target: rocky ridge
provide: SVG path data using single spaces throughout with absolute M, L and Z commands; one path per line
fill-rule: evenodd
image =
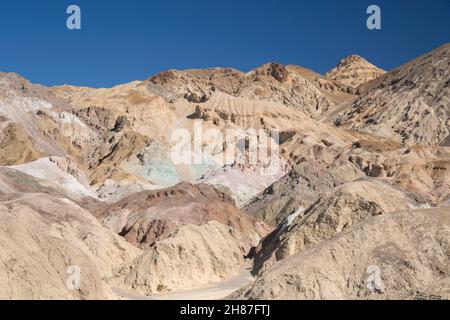
M 349 298 L 448 298 L 448 219 L 450 195 L 450 152 L 448 146 L 448 44 L 387 73 L 357 56 L 350 56 L 324 76 L 302 67 L 269 63 L 248 72 L 227 68 L 165 71 L 145 80 L 102 89 L 70 86 L 48 88 L 33 84 L 16 74 L 0 74 L 0 220 L 1 282 L 0 299 L 24 298 L 117 299 L 113 287 L 148 295 L 197 287 L 232 277 L 248 257 L 254 262 L 255 282 L 232 295 L 236 298 L 310 298 L 314 299 Z M 174 132 L 182 134 L 184 146 L 192 146 L 196 137 L 195 127 L 200 124 L 205 132 L 209 129 L 225 134 L 227 129 L 279 131 L 280 142 L 267 150 L 276 154 L 277 170 L 269 170 L 275 164 L 260 160 L 253 165 L 218 161 L 226 152 L 227 143 L 218 143 L 202 164 L 176 164 L 170 154 L 177 142 L 172 139 Z M 82 273 L 81 288 L 74 290 L 67 284 L 69 266 L 79 266 Z M 237 157 L 247 158 L 252 147 L 248 140 L 236 139 Z M 380 268 L 382 284 L 366 282 L 370 266 Z

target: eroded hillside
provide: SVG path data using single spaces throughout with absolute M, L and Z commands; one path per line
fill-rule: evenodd
M 256 281 L 232 294 L 232 298 L 273 299 L 408 298 L 431 297 L 448 298 L 449 286 L 450 149 L 448 145 L 450 126 L 450 48 L 447 44 L 394 70 L 385 72 L 356 55 L 345 58 L 325 76 L 299 66 L 268 63 L 248 72 L 227 68 L 164 71 L 147 79 L 107 88 L 64 86 L 50 88 L 34 84 L 15 74 L 0 74 L 0 265 L 0 299 L 24 298 L 117 299 L 120 289 L 135 295 L 151 295 L 194 288 L 231 278 L 250 262 Z M 66 275 L 77 268 L 82 271 L 79 287 L 68 286 Z M 367 286 L 368 268 L 379 268 L 381 276 L 374 285 Z

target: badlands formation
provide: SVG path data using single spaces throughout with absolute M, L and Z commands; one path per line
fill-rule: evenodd
M 0 72 L 0 299 L 120 299 L 129 296 L 151 296 L 193 289 L 229 280 L 250 264 L 254 280 L 227 297 L 237 299 L 450 299 L 450 45 L 446 44 L 391 71 L 383 71 L 357 55 L 345 58 L 324 76 L 300 66 L 269 63 L 245 73 L 231 68 L 164 71 L 146 80 L 101 89 L 69 86 L 49 87 L 33 84 L 16 74 Z M 267 140 L 267 145 L 253 144 L 251 136 L 228 138 L 227 131 L 240 131 L 277 132 Z M 254 151 L 267 151 L 269 157 L 251 162 Z M 184 158 L 202 161 L 178 161 L 172 151 L 183 150 Z M 220 133 L 227 138 L 205 137 L 206 132 Z M 231 146 L 232 158 L 226 157 Z

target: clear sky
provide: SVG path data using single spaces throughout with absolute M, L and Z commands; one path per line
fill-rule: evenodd
M 436 47 L 450 41 L 450 0 L 309 0 L 126 0 L 0 0 L 0 72 L 16 72 L 36 83 L 53 85 L 65 83 L 98 87 L 106 87 L 138 79 L 142 80 L 162 70 L 172 68 L 179 69 L 218 66 L 234 67 L 246 71 L 269 61 L 301 65 L 322 73 L 333 67 L 342 57 L 354 53 L 359 54 L 378 66 L 389 70 Z M 66 9 L 69 4 L 79 5 L 82 12 L 82 30 L 72 32 L 66 28 Z M 366 9 L 371 3 L 381 7 L 383 29 L 370 31 L 366 27 Z

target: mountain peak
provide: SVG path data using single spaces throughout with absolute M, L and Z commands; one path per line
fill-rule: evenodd
M 369 62 L 365 59 L 358 55 L 353 54 L 342 59 L 337 65 L 337 66 L 325 74 L 327 78 L 338 81 L 346 85 L 356 88 L 363 84 L 376 78 L 384 74 L 385 71 L 377 67 Z
M 354 63 L 366 63 L 370 64 L 369 62 L 360 56 L 355 54 L 352 54 L 340 60 L 340 61 L 337 66 L 343 66 L 348 65 Z

